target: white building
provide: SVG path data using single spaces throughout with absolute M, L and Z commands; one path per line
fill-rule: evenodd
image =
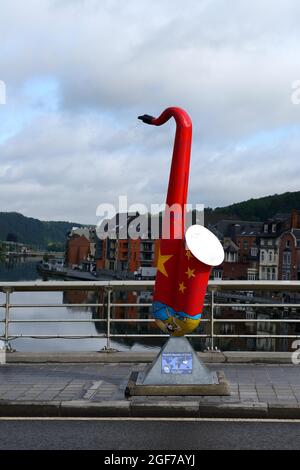
M 272 221 L 270 222 L 266 222 L 263 226 L 263 232 L 260 238 L 260 249 L 259 272 L 259 280 L 278 280 L 279 252 L 279 236 L 281 229 L 281 223 L 276 221 Z

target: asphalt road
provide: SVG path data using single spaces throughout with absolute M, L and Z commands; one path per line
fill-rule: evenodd
M 300 449 L 300 421 L 287 422 L 241 421 L 224 421 L 140 420 L 99 420 L 95 419 L 81 420 L 68 420 L 0 419 L 0 450 L 53 449 L 89 449 L 120 450 L 124 449 L 163 450 L 237 449 Z

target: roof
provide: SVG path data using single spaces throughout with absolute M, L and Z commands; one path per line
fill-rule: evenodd
M 297 240 L 300 240 L 300 229 L 294 229 L 294 227 L 291 231 Z
M 224 251 L 227 252 L 232 253 L 236 253 L 238 250 L 238 248 L 232 245 L 230 245 L 226 247 L 225 246 Z
M 221 220 L 215 224 L 212 228 L 223 235 L 231 238 L 242 235 L 247 236 L 257 236 L 261 231 L 263 226 L 262 222 L 258 222 L 238 220 Z
M 278 212 L 272 217 L 266 220 L 266 222 L 270 222 L 275 221 L 273 222 L 280 221 L 285 221 L 291 218 L 291 214 L 290 213 L 286 213 Z

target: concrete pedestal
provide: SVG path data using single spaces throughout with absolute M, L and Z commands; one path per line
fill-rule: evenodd
M 146 368 L 144 372 L 132 372 L 125 392 L 126 396 L 141 395 L 230 395 L 229 386 L 222 372 L 211 372 L 202 362 L 199 358 L 186 337 L 170 337 L 152 364 Z

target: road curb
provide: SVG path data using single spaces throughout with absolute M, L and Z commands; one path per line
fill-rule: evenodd
M 268 414 L 269 418 L 280 419 L 300 419 L 300 405 L 286 404 L 269 403 L 268 406 Z
M 6 401 L 0 400 L 0 417 L 56 417 L 60 416 L 60 402 L 42 402 L 36 402 Z
M 140 399 L 96 402 L 86 402 L 82 400 L 75 401 L 51 402 L 0 401 L 0 417 L 27 417 L 31 418 L 42 417 L 60 417 L 71 418 L 81 417 L 94 418 L 105 417 L 160 418 L 209 418 L 274 419 L 300 419 L 300 405 L 293 405 L 285 403 L 263 403 L 253 402 L 219 403 L 202 403 L 196 400 L 184 401 L 159 400 L 147 401 L 142 400 L 138 397 Z
M 133 399 L 131 403 L 130 409 L 132 417 L 183 417 L 199 417 L 199 401 L 181 401 L 175 402 L 160 400 L 162 401 L 152 401 L 147 399 L 147 401 L 135 400 Z
M 130 417 L 130 403 L 124 399 L 119 401 L 92 402 L 76 401 L 69 401 L 61 402 L 60 411 L 60 415 L 63 417 Z
M 204 404 L 200 403 L 199 408 L 199 413 L 200 417 L 205 418 L 268 418 L 268 403 L 248 402 L 239 402 L 237 403 L 215 403 L 217 404 L 210 403 Z

